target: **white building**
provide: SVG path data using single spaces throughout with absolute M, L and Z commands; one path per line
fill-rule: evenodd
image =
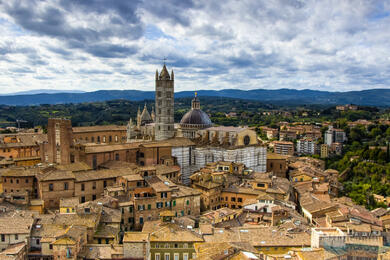
M 308 154 L 312 155 L 316 153 L 316 142 L 312 139 L 301 139 L 297 141 L 297 153 L 300 154 Z

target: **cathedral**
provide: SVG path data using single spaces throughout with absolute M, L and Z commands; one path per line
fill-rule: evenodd
M 258 172 L 266 172 L 266 160 L 267 152 L 266 147 L 259 142 L 256 132 L 248 128 L 242 127 L 238 127 L 214 126 L 206 112 L 201 110 L 200 101 L 196 93 L 192 101 L 190 110 L 184 115 L 179 123 L 175 125 L 174 118 L 174 74 L 173 70 L 169 73 L 165 64 L 159 74 L 156 69 L 155 82 L 155 111 L 152 107 L 150 113 L 145 103 L 142 113 L 139 108 L 135 124 L 131 118 L 127 126 L 127 142 L 135 142 L 141 140 L 151 140 L 162 141 L 164 140 L 172 145 L 172 153 L 181 169 L 181 176 L 183 184 L 189 184 L 191 174 L 203 167 L 208 163 L 220 161 L 227 161 L 244 163 L 249 168 Z
M 174 74 L 173 69 L 169 75 L 165 63 L 160 75 L 156 69 L 155 84 L 155 111 L 152 106 L 150 114 L 146 105 L 144 107 L 142 113 L 138 110 L 136 121 L 136 125 L 131 118 L 127 126 L 127 141 L 131 142 L 137 139 L 150 140 L 164 140 L 176 137 L 185 137 L 191 139 L 198 137 L 197 133 L 198 131 L 212 126 L 212 123 L 208 115 L 200 109 L 200 102 L 196 93 L 192 103 L 191 110 L 184 115 L 179 124 L 174 124 Z

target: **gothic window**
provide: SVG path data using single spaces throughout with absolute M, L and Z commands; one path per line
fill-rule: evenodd
M 161 97 L 161 92 L 159 91 L 157 91 L 157 97 Z
M 247 134 L 244 138 L 244 145 L 249 145 L 250 143 L 250 138 Z

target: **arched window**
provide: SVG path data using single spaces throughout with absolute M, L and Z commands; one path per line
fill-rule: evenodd
M 250 143 L 250 137 L 247 135 L 245 136 L 243 142 L 244 140 L 244 145 L 249 145 Z

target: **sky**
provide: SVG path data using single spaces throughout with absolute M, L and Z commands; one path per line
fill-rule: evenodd
M 164 58 L 169 70 L 173 69 L 175 74 L 175 91 L 209 89 L 277 89 L 284 88 L 335 91 L 362 90 L 376 88 L 390 88 L 390 1 L 348 0 L 325 1 L 273 0 L 227 0 L 221 1 L 193 0 L 0 0 L 0 94 L 39 89 L 81 90 L 86 91 L 120 89 L 154 90 L 154 78 L 156 69 L 161 70 Z

